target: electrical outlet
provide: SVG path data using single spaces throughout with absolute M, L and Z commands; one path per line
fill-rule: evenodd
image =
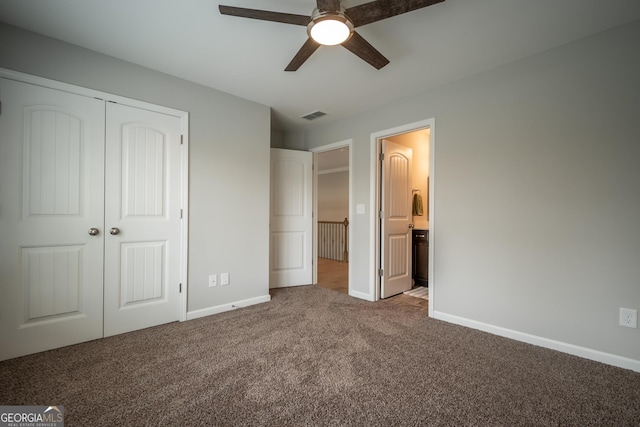
M 217 274 L 213 274 L 209 276 L 209 287 L 213 287 L 217 286 Z
M 619 325 L 632 328 L 637 328 L 637 310 L 633 309 L 623 308 L 619 308 Z
M 230 281 L 229 277 L 229 273 L 221 273 L 221 286 L 229 285 Z

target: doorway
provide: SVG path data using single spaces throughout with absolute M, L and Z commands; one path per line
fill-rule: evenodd
M 372 150 L 371 187 L 371 201 L 372 211 L 376 213 L 371 215 L 371 229 L 373 233 L 373 242 L 370 257 L 374 275 L 370 289 L 373 300 L 380 300 L 383 296 L 385 257 L 389 254 L 388 242 L 385 244 L 385 237 L 380 234 L 384 232 L 384 185 L 385 160 L 380 155 L 383 149 L 383 140 L 406 146 L 415 152 L 414 158 L 411 162 L 412 174 L 410 189 L 404 193 L 406 198 L 404 202 L 413 208 L 413 197 L 418 195 L 423 203 L 421 215 L 413 210 L 408 228 L 429 232 L 429 240 L 433 241 L 434 224 L 433 220 L 434 156 L 434 118 L 398 127 L 381 131 L 371 135 Z M 428 268 L 428 311 L 433 313 L 433 299 L 434 295 L 433 268 Z M 433 267 L 433 244 L 431 244 L 427 259 L 428 265 Z M 412 235 L 411 230 L 407 230 L 404 235 Z M 407 260 L 408 264 L 414 260 Z M 416 282 L 412 279 L 412 285 Z
M 318 286 L 349 294 L 349 279 L 351 248 L 350 242 L 351 232 L 350 220 L 351 202 L 351 140 L 319 147 L 313 150 L 314 154 L 314 215 L 314 281 Z

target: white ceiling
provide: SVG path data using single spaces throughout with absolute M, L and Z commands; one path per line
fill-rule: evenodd
M 380 70 L 375 69 L 342 47 L 322 47 L 296 72 L 283 72 L 285 67 L 307 38 L 305 27 L 219 15 L 218 4 L 310 15 L 315 5 L 314 0 L 23 0 L 0 0 L 0 20 L 36 32 L 154 69 L 272 107 L 274 127 L 283 130 L 301 129 L 352 115 L 551 48 L 640 18 L 640 0 L 452 0 L 358 28 L 358 32 L 390 60 L 390 64 Z M 316 110 L 321 110 L 329 114 L 310 123 L 298 117 Z M 345 8 L 364 3 L 368 0 L 343 0 Z

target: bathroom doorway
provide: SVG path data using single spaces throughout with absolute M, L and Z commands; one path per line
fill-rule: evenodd
M 379 132 L 372 134 L 372 206 L 377 215 L 372 215 L 372 227 L 375 244 L 372 249 L 371 258 L 375 273 L 372 291 L 373 301 L 392 296 L 388 291 L 383 295 L 385 275 L 385 268 L 391 268 L 391 274 L 410 276 L 412 288 L 416 283 L 413 270 L 414 252 L 402 251 L 402 258 L 396 252 L 393 259 L 388 259 L 391 245 L 402 243 L 403 247 L 413 243 L 413 230 L 429 234 L 429 241 L 433 236 L 433 183 L 434 119 L 427 120 Z M 386 215 L 395 215 L 395 212 L 384 212 L 392 208 L 389 204 L 390 194 L 386 194 L 387 202 L 385 204 L 385 191 L 384 172 L 390 173 L 389 164 L 382 154 L 385 140 L 410 148 L 411 155 L 410 164 L 411 172 L 408 187 L 405 191 L 394 194 L 394 203 L 399 203 L 406 207 L 404 216 L 408 216 L 406 228 L 390 238 L 384 235 L 384 223 Z M 433 269 L 428 269 L 428 278 L 417 283 L 421 285 L 428 285 L 428 291 L 423 293 L 428 302 L 429 312 L 432 312 L 433 284 Z M 425 260 L 419 262 L 433 265 L 433 245 L 430 246 Z M 417 212 L 413 209 L 415 195 L 420 199 L 422 209 Z M 399 295 L 405 295 L 403 290 Z

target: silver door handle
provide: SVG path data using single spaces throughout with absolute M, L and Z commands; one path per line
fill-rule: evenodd
M 97 228 L 91 228 L 88 230 L 88 234 L 92 236 L 95 236 L 99 234 L 99 229 Z
M 116 235 L 120 233 L 120 232 L 119 228 L 115 227 L 112 227 L 109 231 L 111 235 Z

